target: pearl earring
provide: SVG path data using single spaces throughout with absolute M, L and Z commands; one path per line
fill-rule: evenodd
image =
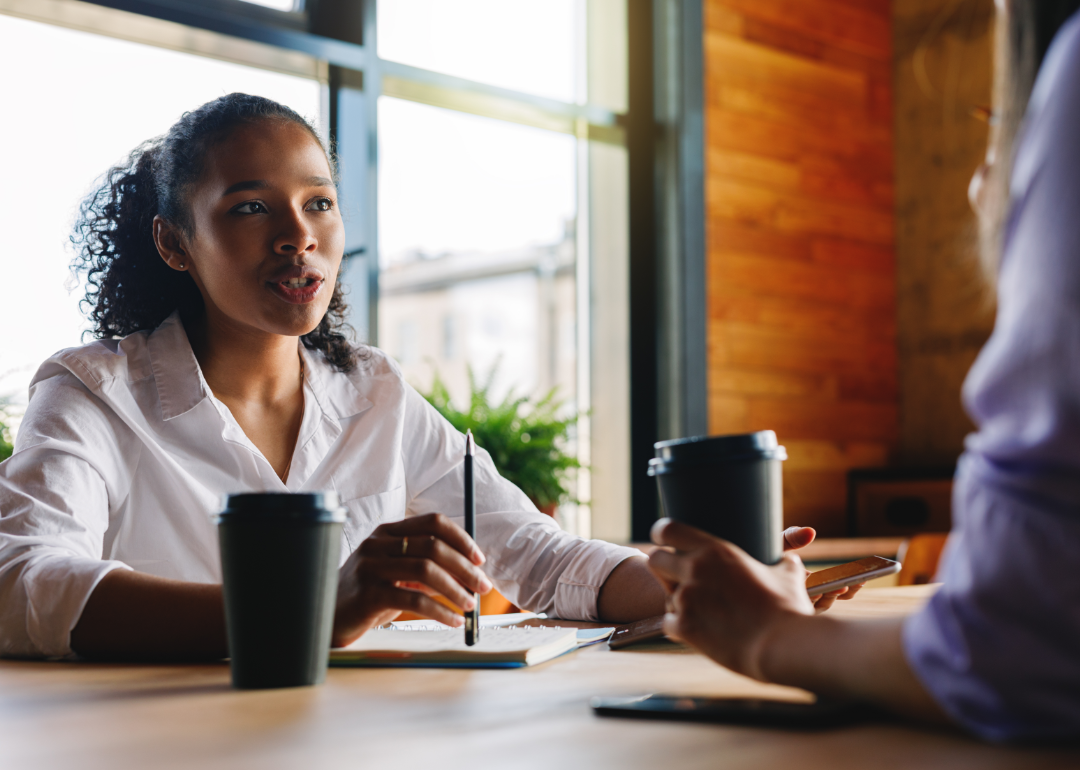
M 180 263 L 179 265 L 179 269 L 181 270 L 185 269 L 185 263 Z

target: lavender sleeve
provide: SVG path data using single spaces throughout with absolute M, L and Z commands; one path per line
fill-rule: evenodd
M 955 482 L 953 534 L 939 575 L 944 585 L 924 610 L 908 619 L 903 632 L 906 658 L 928 691 L 957 722 L 986 739 L 999 740 L 1080 735 L 1080 17 L 1075 16 L 1061 29 L 1041 68 L 1014 164 L 1010 208 L 1000 280 L 999 307 L 994 332 L 965 381 L 963 402 L 979 429 L 967 439 Z

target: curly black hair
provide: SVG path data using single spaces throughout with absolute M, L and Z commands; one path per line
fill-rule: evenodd
M 97 187 L 81 202 L 71 241 L 75 248 L 72 271 L 85 275 L 86 295 L 80 304 L 93 323 L 92 333 L 97 339 L 122 337 L 138 331 L 153 330 L 177 309 L 186 318 L 196 318 L 204 308 L 202 296 L 189 273 L 172 270 L 159 255 L 153 237 L 153 219 L 158 215 L 190 234 L 194 228 L 188 203 L 189 190 L 200 178 L 208 151 L 238 126 L 265 120 L 287 121 L 303 127 L 327 151 L 311 124 L 290 108 L 263 97 L 232 92 L 183 115 L 163 136 L 147 141 L 134 150 L 126 161 L 108 170 Z M 351 344 L 346 333 L 353 331 L 346 322 L 348 310 L 339 277 L 326 313 L 316 329 L 301 338 L 306 348 L 321 351 L 331 365 L 343 373 L 353 370 L 364 352 Z M 327 153 L 328 160 L 336 178 L 334 159 Z

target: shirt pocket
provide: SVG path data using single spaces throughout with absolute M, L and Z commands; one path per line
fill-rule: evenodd
M 380 493 L 357 497 L 342 502 L 342 506 L 346 509 L 346 519 L 343 530 L 341 563 L 381 524 L 404 519 L 406 514 L 406 488 L 403 483 L 393 489 Z

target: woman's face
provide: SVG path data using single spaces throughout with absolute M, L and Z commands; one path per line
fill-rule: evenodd
M 191 274 L 203 296 L 212 328 L 225 324 L 278 335 L 301 336 L 315 329 L 325 314 L 333 292 L 344 249 L 344 231 L 331 171 L 322 148 L 305 129 L 288 121 L 266 120 L 237 128 L 208 152 L 202 177 L 190 193 L 188 202 L 195 231 L 182 239 L 184 252 L 177 258 L 164 257 L 176 269 L 178 259 Z

